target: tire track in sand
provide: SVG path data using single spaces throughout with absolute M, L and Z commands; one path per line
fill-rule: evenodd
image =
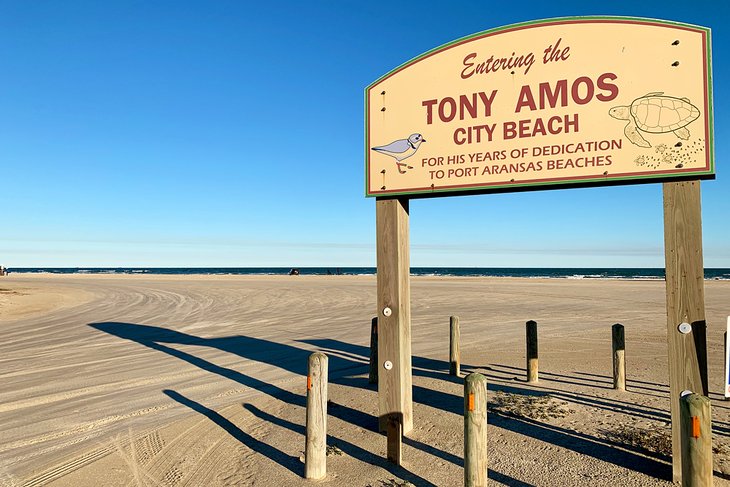
M 214 485 L 229 486 L 250 485 L 254 478 L 254 472 L 251 467 L 259 453 L 244 445 L 216 421 L 209 417 L 205 417 L 196 421 L 167 443 L 144 467 L 145 475 L 166 487 L 193 487 L 201 485 Z M 220 415 L 246 435 L 258 441 L 266 436 L 271 426 L 253 416 L 237 403 L 212 414 Z M 275 409 L 281 410 L 281 405 Z
M 119 438 L 117 442 L 95 449 L 43 472 L 25 481 L 22 485 L 24 487 L 37 487 L 45 485 L 66 475 L 76 470 L 92 463 L 116 451 L 122 454 L 119 450 L 134 446 L 139 453 L 139 458 L 147 460 L 157 454 L 163 447 L 164 441 L 160 436 L 158 431 L 154 431 L 139 433 L 136 438 L 131 435 L 125 438 Z

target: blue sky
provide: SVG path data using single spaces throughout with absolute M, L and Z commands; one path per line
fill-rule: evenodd
M 680 21 L 712 27 L 717 180 L 702 184 L 705 266 L 730 268 L 730 172 L 728 168 L 728 70 L 730 9 L 724 1 L 506 2 L 417 2 L 71 1 L 0 2 L 0 233 L 0 265 L 10 266 L 375 266 L 375 199 L 364 198 L 363 91 L 368 84 L 403 62 L 451 40 L 498 26 L 534 19 L 573 15 L 629 15 Z M 411 262 L 413 266 L 664 266 L 661 183 L 630 186 L 427 199 L 411 202 Z

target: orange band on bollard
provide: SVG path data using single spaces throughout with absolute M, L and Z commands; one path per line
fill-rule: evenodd
M 307 390 L 311 390 L 312 386 L 312 381 L 311 376 L 307 376 Z
M 474 395 L 473 393 L 469 393 L 468 396 L 468 411 L 474 411 Z
M 692 437 L 695 438 L 699 438 L 700 436 L 700 424 L 699 417 L 695 416 L 691 416 L 692 430 Z

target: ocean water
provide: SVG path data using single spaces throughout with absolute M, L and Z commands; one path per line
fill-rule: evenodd
M 664 280 L 665 272 L 664 268 L 506 268 L 484 267 L 411 267 L 411 275 L 416 276 L 505 277 L 575 279 L 623 279 Z M 8 268 L 9 273 L 97 274 L 147 274 L 180 275 L 200 274 L 215 275 L 288 275 L 293 268 L 285 267 L 174 268 L 124 267 L 117 268 Z M 296 268 L 301 275 L 375 275 L 376 267 L 300 267 Z M 705 279 L 716 280 L 730 280 L 730 268 L 706 268 Z

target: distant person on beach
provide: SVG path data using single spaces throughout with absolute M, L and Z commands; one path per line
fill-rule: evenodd
M 2 266 L 0 266 L 0 276 L 6 276 L 7 274 L 7 270 Z

